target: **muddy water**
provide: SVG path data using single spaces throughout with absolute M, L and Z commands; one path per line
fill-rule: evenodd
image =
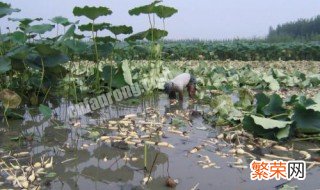
M 165 141 L 173 144 L 176 148 L 157 147 L 149 146 L 147 154 L 147 168 L 150 169 L 154 163 L 151 175 L 152 180 L 146 185 L 142 185 L 141 180 L 151 173 L 144 170 L 144 151 L 143 147 L 136 148 L 134 147 L 124 150 L 86 138 L 87 131 L 103 124 L 110 119 L 133 113 L 140 113 L 145 112 L 146 108 L 151 107 L 157 110 L 162 114 L 184 109 L 209 110 L 205 105 L 190 104 L 186 101 L 181 105 L 170 106 L 165 95 L 162 94 L 143 99 L 139 105 L 129 105 L 124 102 L 81 117 L 81 127 L 72 127 L 68 124 L 70 119 L 66 117 L 67 101 L 62 101 L 54 111 L 58 121 L 54 123 L 42 120 L 41 116 L 33 117 L 28 113 L 36 110 L 28 110 L 25 121 L 10 121 L 10 129 L 6 128 L 6 132 L 0 132 L 1 150 L 30 151 L 36 161 L 41 155 L 54 156 L 54 166 L 53 171 L 59 176 L 53 180 L 47 180 L 45 188 L 51 189 L 167 189 L 165 182 L 168 176 L 179 181 L 175 189 L 190 189 L 198 183 L 198 189 L 276 189 L 279 185 L 289 182 L 284 180 L 250 181 L 250 169 L 238 169 L 229 167 L 229 162 L 235 162 L 235 157 L 220 157 L 216 152 L 228 150 L 232 146 L 226 143 L 225 146 L 211 145 L 197 153 L 207 155 L 219 168 L 211 168 L 203 169 L 197 163 L 200 159 L 198 154 L 187 154 L 192 148 L 202 143 L 205 139 L 217 136 L 221 131 L 204 123 L 201 117 L 192 117 L 192 125 L 182 130 L 189 131 L 189 138 L 171 134 L 166 134 Z M 302 181 L 293 180 L 287 184 L 291 186 L 296 186 L 300 189 L 315 189 L 320 188 L 320 167 L 316 167 L 307 172 L 306 180 Z M 33 141 L 28 142 L 22 141 L 14 141 L 10 139 L 22 133 L 25 134 L 34 133 Z M 122 158 L 126 154 L 138 158 L 138 160 L 125 162 Z M 245 161 L 244 165 L 248 166 L 252 159 L 245 157 L 240 157 Z M 320 147 L 316 144 L 306 144 L 302 143 L 297 146 Z

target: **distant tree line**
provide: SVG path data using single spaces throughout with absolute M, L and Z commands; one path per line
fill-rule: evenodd
M 279 25 L 274 29 L 275 28 L 270 27 L 268 36 L 267 37 L 267 41 L 272 42 L 277 42 L 298 41 L 319 41 L 320 39 L 320 15 L 310 19 L 301 19 L 283 24 Z

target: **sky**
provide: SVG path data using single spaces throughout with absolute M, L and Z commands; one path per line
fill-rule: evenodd
M 164 0 L 163 4 L 175 7 L 179 12 L 166 21 L 166 28 L 169 33 L 167 39 L 195 39 L 218 40 L 240 38 L 257 38 L 267 36 L 270 26 L 275 27 L 279 24 L 303 18 L 310 18 L 314 17 L 320 13 L 320 0 Z M 75 6 L 82 7 L 86 5 L 91 6 L 107 6 L 113 11 L 112 15 L 99 20 L 96 22 L 109 22 L 115 25 L 129 25 L 133 27 L 134 32 L 142 31 L 148 28 L 148 20 L 147 16 L 130 16 L 127 11 L 135 7 L 150 3 L 152 0 L 0 0 L 12 5 L 12 7 L 21 9 L 21 13 L 15 13 L 9 16 L 13 18 L 22 18 L 26 17 L 31 18 L 42 17 L 46 23 L 50 23 L 49 19 L 58 16 L 63 16 L 68 18 L 72 21 L 80 20 L 81 25 L 89 22 L 86 18 L 73 16 L 72 11 Z M 15 28 L 15 24 L 7 20 L 8 17 L 3 17 L 0 21 L 1 30 L 4 31 L 6 27 Z M 163 23 L 159 20 L 156 25 L 161 28 Z

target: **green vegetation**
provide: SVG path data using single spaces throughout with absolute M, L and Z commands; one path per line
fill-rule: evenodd
M 274 43 L 270 43 L 263 40 L 243 40 L 219 41 L 181 40 L 183 41 L 165 41 L 163 46 L 162 57 L 165 60 L 231 60 L 254 61 L 267 61 L 290 60 L 320 60 L 320 45 L 315 42 L 301 43 L 303 42 Z M 125 50 L 123 56 L 129 59 L 143 60 L 147 58 L 150 53 L 149 49 L 145 47 L 148 44 L 143 42 L 134 46 L 128 46 L 124 45 Z
M 274 30 L 271 26 L 267 39 L 267 40 L 273 42 L 278 42 L 303 41 L 301 42 L 308 41 L 319 41 L 320 37 L 320 16 L 317 16 L 317 17 L 309 19 L 300 19 L 297 21 L 289 22 L 284 24 L 278 25 Z
M 244 125 L 248 130 L 255 124 L 263 123 L 263 118 L 272 120 L 280 119 L 278 127 L 263 126 L 265 131 L 271 130 L 274 136 L 287 137 L 282 130 L 290 131 L 287 126 L 302 122 L 309 122 L 297 116 L 300 110 L 309 109 L 309 105 L 301 104 L 297 106 L 271 107 L 275 104 L 284 104 L 279 95 L 274 94 L 270 97 L 264 94 L 253 95 L 252 91 L 263 90 L 277 91 L 290 88 L 317 88 L 320 83 L 320 75 L 315 71 L 316 66 L 309 63 L 314 71 L 306 70 L 301 71 L 297 70 L 301 65 L 289 64 L 281 68 L 270 68 L 268 72 L 262 67 L 253 67 L 256 63 L 252 62 L 248 65 L 237 67 L 235 62 L 228 66 L 224 65 L 218 66 L 206 63 L 198 63 L 190 65 L 182 61 L 174 64 L 166 64 L 160 59 L 177 59 L 242 60 L 246 61 L 263 60 L 288 60 L 292 59 L 315 60 L 320 59 L 319 46 L 315 44 L 292 43 L 272 44 L 255 41 L 208 42 L 196 41 L 181 41 L 177 42 L 159 41 L 169 33 L 165 30 L 165 20 L 177 12 L 174 8 L 159 5 L 159 1 L 129 10 L 129 14 L 135 16 L 142 14 L 148 15 L 149 29 L 137 33 L 125 38 L 127 45 L 117 39 L 119 34 L 127 35 L 132 33 L 132 27 L 123 25 L 118 26 L 107 23 L 95 23 L 96 18 L 109 15 L 113 12 L 106 7 L 75 7 L 73 11 L 75 16 L 84 16 L 90 19 L 90 23 L 79 25 L 63 17 L 56 17 L 50 20 L 56 25 L 46 24 L 30 24 L 41 19 L 9 19 L 19 23 L 19 30 L 1 35 L 1 65 L 0 69 L 2 94 L 1 98 L 5 109 L 3 115 L 7 116 L 8 110 L 18 107 L 22 99 L 24 103 L 40 106 L 39 111 L 49 118 L 51 114 L 49 108 L 42 104 L 51 97 L 63 96 L 77 103 L 88 95 L 105 92 L 138 82 L 142 84 L 149 84 L 149 89 L 144 93 L 150 93 L 154 90 L 164 88 L 162 83 L 152 83 L 161 77 L 162 82 L 170 79 L 162 76 L 172 76 L 182 72 L 189 72 L 198 77 L 199 87 L 198 99 L 209 104 L 215 109 L 214 116 L 216 124 L 236 124 L 243 119 Z M 90 31 L 92 35 L 89 41 L 83 41 L 81 35 L 75 33 L 77 27 L 82 31 Z M 9 4 L 2 4 L 2 12 L 7 15 L 20 10 L 10 8 Z M 52 38 L 43 38 L 43 34 L 56 28 L 56 36 Z M 155 28 L 155 16 L 163 21 L 163 29 Z M 296 127 L 300 132 L 317 132 L 320 127 L 316 124 L 313 129 L 300 129 Z M 235 92 L 241 101 L 235 104 L 228 95 Z M 100 36 L 98 31 L 109 30 L 114 36 Z M 223 92 L 219 95 L 212 97 L 211 89 Z M 63 34 L 59 34 L 59 24 L 65 28 Z M 293 98 L 291 102 L 307 98 L 302 96 Z M 12 106 L 8 94 L 12 94 L 14 106 Z M 132 61 L 135 59 L 144 59 L 150 61 Z M 277 127 L 277 136 L 274 131 L 273 127 Z M 254 130 L 254 134 L 261 135 Z M 258 104 L 253 104 L 255 99 Z M 315 118 L 319 113 L 314 113 Z M 307 100 L 315 102 L 318 100 Z M 280 114 L 280 118 L 275 117 Z

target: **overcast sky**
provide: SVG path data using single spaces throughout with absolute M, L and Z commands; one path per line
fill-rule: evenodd
M 296 20 L 300 18 L 311 18 L 320 13 L 320 0 L 164 0 L 164 4 L 177 8 L 179 12 L 171 18 L 167 20 L 167 29 L 169 33 L 168 39 L 220 39 L 243 38 L 262 37 L 266 35 L 270 26 L 274 27 L 281 23 Z M 74 6 L 107 6 L 113 10 L 114 14 L 99 21 L 109 22 L 115 25 L 125 24 L 133 26 L 134 32 L 138 32 L 148 28 L 148 20 L 146 16 L 134 16 L 132 17 L 128 15 L 128 10 L 136 6 L 145 4 L 151 2 L 150 0 L 1 0 L 4 2 L 9 3 L 15 8 L 19 8 L 23 11 L 11 15 L 10 17 L 17 18 L 30 17 L 28 18 L 42 17 L 46 23 L 51 18 L 55 16 L 63 16 L 68 18 L 72 21 L 78 20 L 82 23 L 87 23 L 86 19 L 73 16 L 72 11 Z M 15 26 L 5 17 L 0 20 L 0 25 L 2 30 L 7 26 L 12 28 Z M 160 29 L 162 25 L 158 22 Z

